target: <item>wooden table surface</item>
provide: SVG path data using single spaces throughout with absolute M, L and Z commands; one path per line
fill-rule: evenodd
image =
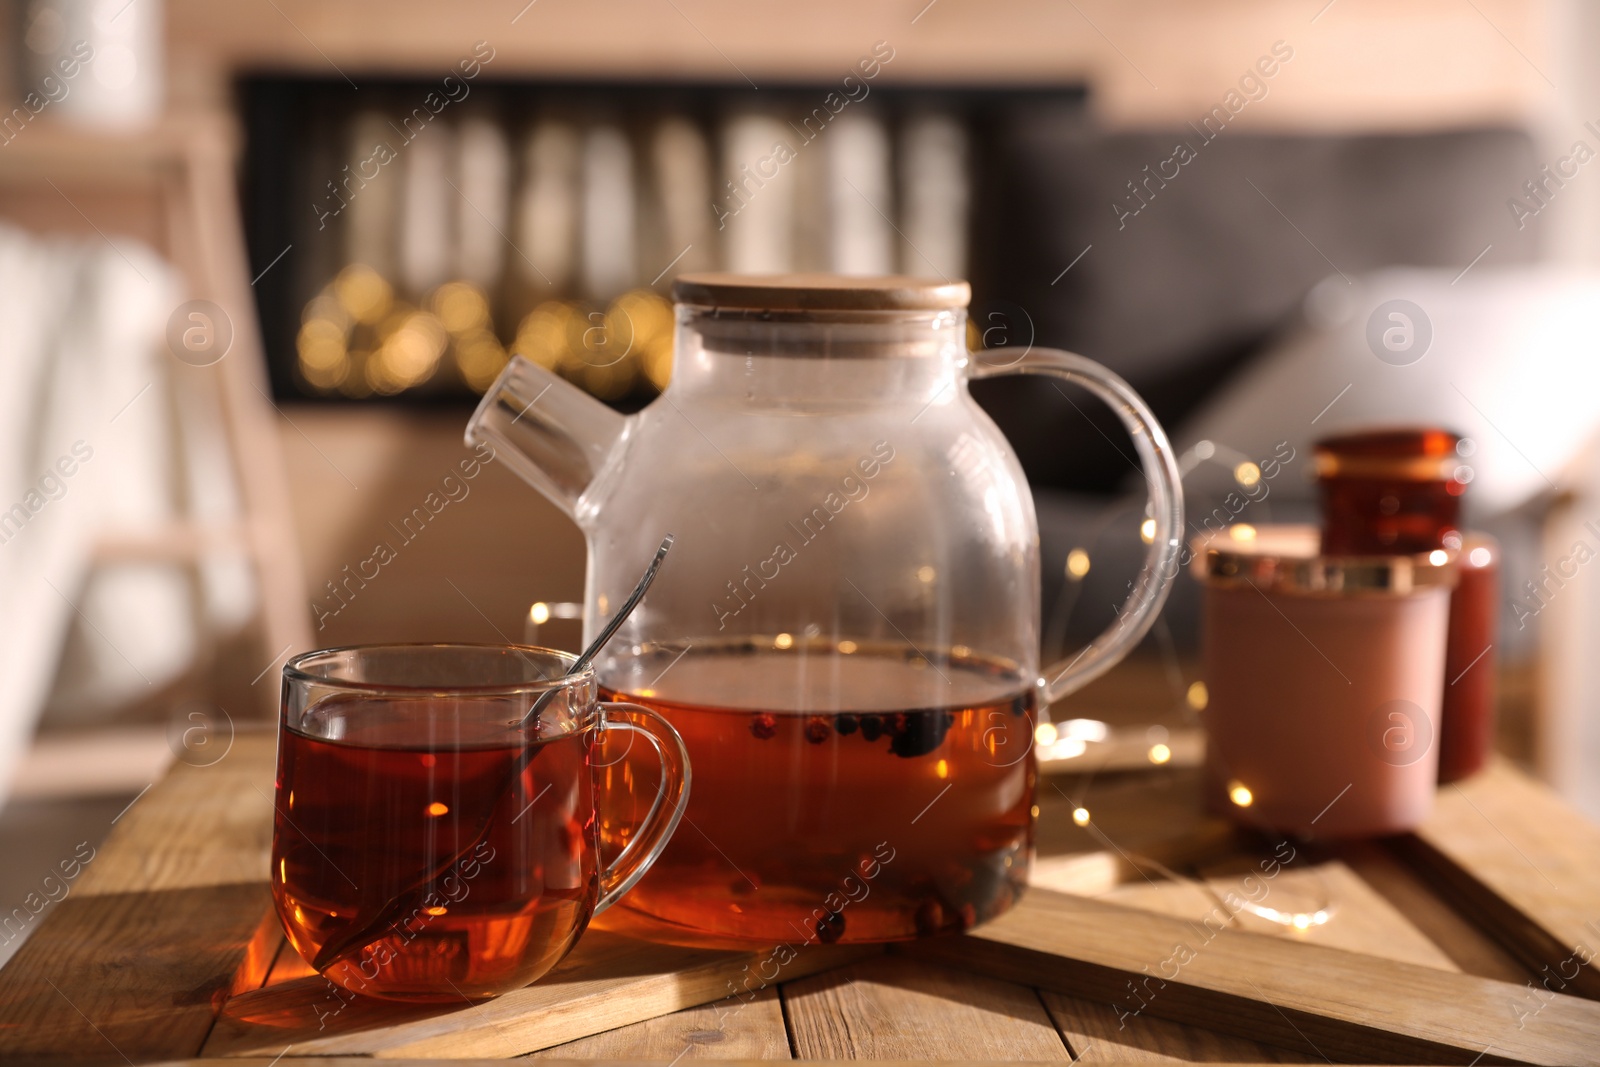
M 642 942 L 596 927 L 546 980 L 487 1003 L 421 1009 L 335 995 L 285 944 L 268 896 L 273 738 L 241 732 L 226 756 L 209 767 L 179 766 L 122 815 L 109 840 L 38 907 L 37 929 L 0 975 L 0 1063 L 58 1058 L 123 1063 L 227 1057 L 267 1064 L 305 1057 L 496 1058 L 530 1055 L 561 1061 L 769 1060 L 1136 1061 L 1600 1064 L 1600 977 L 1587 961 L 1600 945 L 1600 831 L 1505 764 L 1441 792 L 1435 816 L 1419 833 L 1376 843 L 1330 846 L 1274 845 L 1204 813 L 1195 770 L 1168 766 L 1131 773 L 1044 776 L 1035 885 L 1012 912 L 968 935 L 883 948 L 805 946 L 770 984 L 741 1000 L 727 992 L 764 953 L 692 950 Z M 1289 912 L 1327 906 L 1329 921 L 1302 931 L 1237 907 L 1243 897 Z

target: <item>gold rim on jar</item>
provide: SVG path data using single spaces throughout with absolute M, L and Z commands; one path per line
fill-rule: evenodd
M 1193 575 L 1216 589 L 1252 587 L 1259 591 L 1314 596 L 1403 596 L 1435 588 L 1453 588 L 1457 579 L 1457 553 L 1441 549 L 1413 555 L 1369 555 L 1329 556 L 1320 553 L 1317 528 L 1307 525 L 1255 526 L 1240 524 L 1191 540 Z

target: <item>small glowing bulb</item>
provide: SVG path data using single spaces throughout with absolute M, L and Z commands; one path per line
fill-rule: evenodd
M 427 915 L 436 917 L 444 915 L 448 912 L 447 907 L 441 906 L 433 906 L 424 909 Z
M 1037 820 L 1040 810 L 1038 805 L 1033 805 L 1030 810 L 1031 817 Z
M 934 580 L 936 576 L 936 569 L 930 565 L 923 565 L 917 569 L 916 575 L 920 582 L 924 584 L 931 584 Z
M 1449 559 L 1449 555 L 1444 549 L 1435 549 L 1430 552 L 1428 556 L 1429 563 L 1435 566 L 1443 566 Z
M 852 654 L 857 651 L 858 647 L 857 643 L 847 639 L 839 641 L 837 646 L 839 653 L 847 655 Z
M 1253 792 L 1242 783 L 1236 780 L 1230 783 L 1228 793 L 1230 799 L 1237 807 L 1249 807 L 1253 802 Z
M 551 614 L 548 604 L 544 602 L 535 602 L 530 609 L 529 616 L 533 624 L 538 625 L 543 625 L 549 621 Z
M 774 643 L 775 647 L 779 649 L 787 649 L 793 646 L 794 640 L 791 634 L 785 633 L 781 633 L 776 636 Z
M 1246 461 L 1239 464 L 1234 468 L 1234 478 L 1242 486 L 1248 488 L 1258 483 L 1261 479 L 1261 470 L 1255 463 Z
M 937 763 L 935 767 L 936 776 L 941 779 L 946 779 L 949 775 L 949 769 L 948 762 L 941 758 Z
M 1257 536 L 1257 530 L 1252 524 L 1242 523 L 1230 527 L 1230 536 L 1233 540 L 1246 542 L 1255 540 Z
M 1148 757 L 1151 763 L 1156 764 L 1165 764 L 1170 760 L 1172 755 L 1171 750 L 1168 745 L 1159 743 L 1152 745 L 1148 751 Z
M 1088 553 L 1080 548 L 1074 548 L 1068 554 L 1065 568 L 1068 575 L 1074 578 L 1081 579 L 1090 571 L 1090 559 Z
M 1476 567 L 1486 567 L 1491 561 L 1491 552 L 1487 548 L 1479 546 L 1471 550 L 1469 554 L 1469 560 L 1472 565 Z
M 1309 928 L 1312 923 L 1312 917 L 1303 913 L 1298 913 L 1293 916 L 1292 921 L 1293 926 L 1299 930 L 1305 930 Z
M 1085 808 L 1080 806 L 1074 809 L 1072 816 L 1074 823 L 1080 827 L 1088 825 L 1090 821 L 1090 812 Z
M 425 810 L 428 815 L 434 817 L 441 816 L 448 813 L 449 809 L 447 805 L 438 801 L 434 801 L 429 804 Z
M 1140 530 L 1140 535 L 1142 540 L 1147 544 L 1153 541 L 1155 534 L 1156 524 L 1154 518 L 1147 518 L 1141 523 Z
M 1206 684 L 1202 681 L 1196 681 L 1189 686 L 1186 693 L 1186 701 L 1193 710 L 1202 710 L 1207 707 L 1209 696 Z
M 1058 730 L 1054 724 L 1046 722 L 1037 725 L 1035 729 L 1035 740 L 1038 745 L 1045 747 L 1053 746 L 1058 737 Z

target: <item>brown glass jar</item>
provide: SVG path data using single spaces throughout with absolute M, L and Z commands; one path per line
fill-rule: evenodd
M 1460 548 L 1459 522 L 1460 498 L 1472 473 L 1461 461 L 1459 435 L 1436 428 L 1401 428 L 1360 432 L 1327 438 L 1314 445 L 1314 461 L 1323 504 L 1322 553 L 1327 555 L 1408 554 Z

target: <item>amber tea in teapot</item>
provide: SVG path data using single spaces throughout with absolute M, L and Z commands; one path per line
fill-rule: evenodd
M 1036 687 L 1015 668 L 969 655 L 925 659 L 906 646 L 798 646 L 778 634 L 772 640 L 692 649 L 671 668 L 711 703 L 694 704 L 660 698 L 648 686 L 617 692 L 615 697 L 648 705 L 673 723 L 699 760 L 690 817 L 656 867 L 620 906 L 625 912 L 689 931 L 715 930 L 732 939 L 762 941 L 881 941 L 963 929 L 1003 911 L 1023 889 L 1031 847 L 1036 771 L 1030 752 Z M 756 706 L 733 706 L 745 680 L 786 677 L 798 656 L 808 655 L 817 669 L 811 692 L 779 687 Z M 945 705 L 911 706 L 910 702 L 942 674 L 950 683 Z M 666 651 L 634 660 L 635 677 L 646 680 L 677 656 Z M 645 752 L 624 758 L 623 773 L 653 781 L 656 765 Z M 835 687 L 871 693 L 847 712 L 828 713 Z

